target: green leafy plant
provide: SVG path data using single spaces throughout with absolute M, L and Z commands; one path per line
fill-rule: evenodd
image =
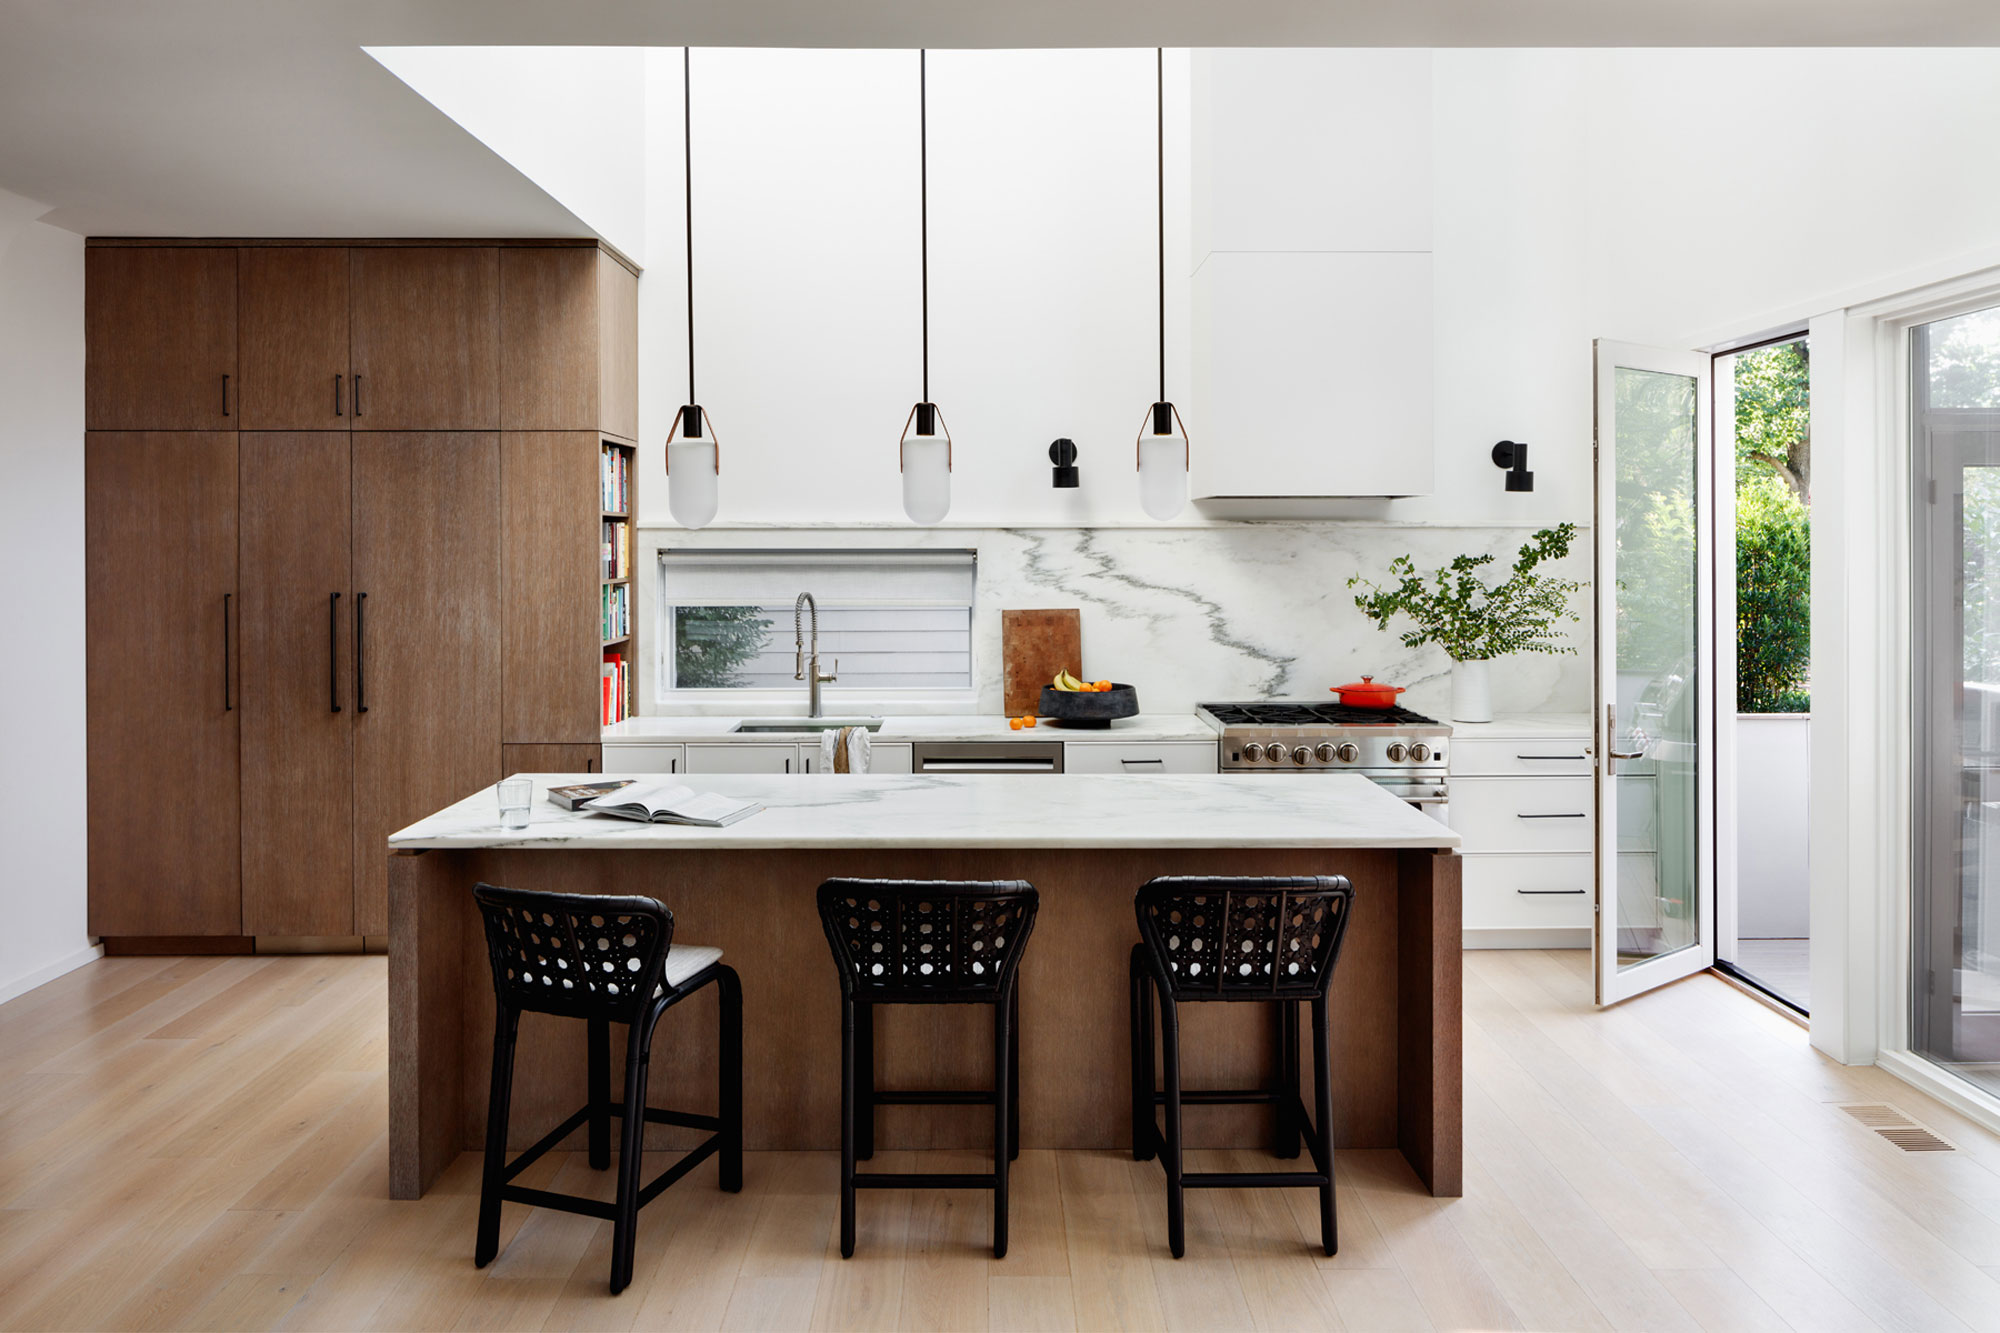
M 1736 560 L 1737 566 L 1737 708 L 1740 713 L 1775 713 L 1808 711 L 1807 687 L 1810 671 L 1810 521 L 1808 512 L 1786 487 L 1765 479 L 1761 485 L 1740 487 L 1737 496 Z
M 1573 523 L 1537 531 L 1519 551 L 1508 577 L 1494 586 L 1481 581 L 1479 571 L 1496 560 L 1493 555 L 1461 555 L 1429 575 L 1420 574 L 1410 556 L 1398 556 L 1390 565 L 1391 586 L 1385 587 L 1356 574 L 1347 587 L 1367 589 L 1355 597 L 1355 605 L 1382 630 L 1398 613 L 1408 617 L 1416 627 L 1401 635 L 1401 641 L 1412 649 L 1436 643 L 1455 661 L 1483 660 L 1518 652 L 1563 655 L 1577 652 L 1561 638 L 1559 623 L 1582 621 L 1569 607 L 1569 598 L 1585 585 L 1538 570 L 1544 563 L 1567 556 L 1578 530 Z
M 675 641 L 674 688 L 733 688 L 744 683 L 742 669 L 762 652 L 771 634 L 771 622 L 763 608 L 754 606 L 678 606 L 674 612 Z

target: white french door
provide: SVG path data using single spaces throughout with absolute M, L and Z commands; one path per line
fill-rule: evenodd
M 1713 966 L 1715 959 L 1713 828 L 1714 684 L 1712 542 L 1703 539 L 1713 507 L 1710 358 L 1704 354 L 1601 341 L 1596 344 L 1595 721 L 1597 879 L 1594 948 L 1597 1003 L 1605 1006 Z

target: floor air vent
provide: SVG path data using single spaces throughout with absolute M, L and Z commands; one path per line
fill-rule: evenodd
M 1888 1103 L 1845 1104 L 1839 1108 L 1884 1141 L 1904 1152 L 1955 1152 L 1955 1146 Z

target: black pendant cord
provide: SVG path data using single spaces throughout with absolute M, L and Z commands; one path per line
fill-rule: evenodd
M 1164 223 L 1164 81 L 1163 48 L 1156 48 L 1156 110 L 1158 202 L 1158 297 L 1159 319 L 1159 402 L 1166 402 L 1165 295 Z
M 929 403 L 928 376 L 928 226 L 927 203 L 927 50 L 920 48 L 920 235 L 922 314 L 922 401 Z
M 692 200 L 690 48 L 684 47 L 684 194 L 686 213 L 687 320 L 688 326 L 688 405 L 696 404 L 695 377 L 694 293 L 694 271 L 692 221 L 693 217 Z

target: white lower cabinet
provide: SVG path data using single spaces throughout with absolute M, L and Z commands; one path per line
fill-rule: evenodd
M 657 744 L 649 743 L 631 744 L 607 742 L 603 746 L 603 772 L 613 774 L 654 773 L 680 773 L 686 771 L 685 746 L 679 743 Z
M 1594 919 L 1594 851 L 1595 785 L 1587 744 L 1588 720 L 1578 717 L 1573 732 L 1542 717 L 1455 728 L 1452 742 L 1449 823 L 1461 837 L 1464 944 L 1470 948 L 1588 947 Z
M 687 756 L 684 771 L 694 774 L 743 773 L 776 774 L 804 772 L 800 746 L 794 743 L 740 742 L 691 743 L 686 746 Z M 813 747 L 816 759 L 817 745 Z
M 1588 930 L 1592 916 L 1593 858 L 1588 855 L 1474 855 L 1462 858 L 1463 900 L 1463 926 L 1464 931 L 1549 930 Z
M 1124 743 L 1088 742 L 1065 742 L 1063 748 L 1063 771 L 1073 774 L 1120 774 L 1137 776 L 1171 774 L 1214 774 L 1218 768 L 1218 748 L 1215 742 L 1178 742 L 1157 741 Z

